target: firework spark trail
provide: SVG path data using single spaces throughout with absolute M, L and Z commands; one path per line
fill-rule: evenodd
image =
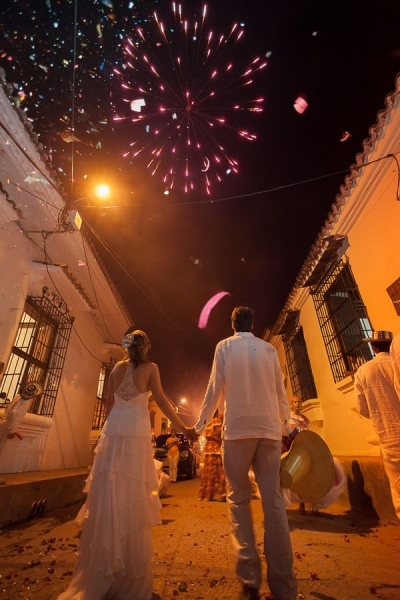
M 266 67 L 267 63 L 260 57 L 256 57 L 245 68 L 230 58 L 244 33 L 243 25 L 234 23 L 228 34 L 218 36 L 212 31 L 206 31 L 207 4 L 203 7 L 200 18 L 191 23 L 183 16 L 182 5 L 173 2 L 172 7 L 172 25 L 166 24 L 157 13 L 152 14 L 154 32 L 137 27 L 125 44 L 123 68 L 114 70 L 122 79 L 122 88 L 129 95 L 124 100 L 136 114 L 113 117 L 115 121 L 130 119 L 133 124 L 133 139 L 130 144 L 130 150 L 123 153 L 126 158 L 135 158 L 141 154 L 149 156 L 147 166 L 153 175 L 160 175 L 166 188 L 170 189 L 179 184 L 185 192 L 197 188 L 200 182 L 207 194 L 211 194 L 212 183 L 221 181 L 226 174 L 239 171 L 238 162 L 228 149 L 235 135 L 248 141 L 256 140 L 256 135 L 236 125 L 237 117 L 232 119 L 232 113 L 260 113 L 263 109 L 263 97 L 249 98 L 246 89 L 250 87 L 256 75 Z

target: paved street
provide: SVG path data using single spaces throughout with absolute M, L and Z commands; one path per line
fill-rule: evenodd
M 288 513 L 295 556 L 295 567 L 299 583 L 299 598 L 310 600 L 364 600 L 369 598 L 399 600 L 400 594 L 399 552 L 400 548 L 400 526 L 368 520 L 355 513 L 349 513 L 341 506 L 335 505 L 328 511 L 323 511 L 322 516 L 299 515 L 295 506 L 289 508 Z M 160 600 L 236 600 L 240 588 L 235 577 L 232 549 L 228 531 L 227 507 L 225 503 L 203 502 L 197 500 L 199 478 L 189 481 L 182 481 L 169 487 L 168 494 L 163 500 L 163 524 L 153 530 L 155 554 L 154 558 L 155 592 Z M 0 537 L 0 571 L 1 577 L 0 600 L 54 600 L 60 592 L 66 588 L 70 579 L 79 542 L 79 531 L 72 521 L 81 505 L 77 504 L 47 514 L 2 531 Z M 253 506 L 257 537 L 261 554 L 263 529 L 260 501 L 255 498 Z M 260 591 L 264 595 L 269 591 L 265 583 Z

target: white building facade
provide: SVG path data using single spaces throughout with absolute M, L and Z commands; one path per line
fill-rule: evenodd
M 7 473 L 80 467 L 91 463 L 90 438 L 94 427 L 100 428 L 104 419 L 104 396 L 106 380 L 113 363 L 122 357 L 121 342 L 123 334 L 131 323 L 131 319 L 110 278 L 104 269 L 84 226 L 79 230 L 79 222 L 72 223 L 65 196 L 54 173 L 22 112 L 11 103 L 3 79 L 0 92 L 0 360 L 5 365 L 0 382 L 0 418 L 22 383 L 37 379 L 43 386 L 43 393 L 31 402 L 18 430 L 22 438 L 7 439 L 0 456 L 0 473 Z

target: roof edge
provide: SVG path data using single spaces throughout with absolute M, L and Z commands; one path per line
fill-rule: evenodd
M 375 143 L 393 108 L 397 98 L 400 93 L 400 71 L 396 76 L 394 82 L 395 86 L 395 90 L 387 94 L 384 101 L 384 108 L 377 112 L 376 123 L 370 127 L 368 131 L 369 135 L 362 143 L 363 151 L 356 154 L 355 161 L 349 168 L 349 174 L 345 176 L 343 185 L 341 185 L 326 219 L 314 243 L 297 276 L 293 287 L 289 294 L 283 307 L 269 332 L 274 336 L 279 331 L 285 319 L 285 314 L 291 307 L 297 293 L 309 276 L 316 262 L 318 262 L 324 251 L 327 243 L 326 239 L 332 232 L 333 228 L 336 224 L 342 208 L 345 204 L 355 186 L 357 180 L 361 175 L 361 171 L 359 167 L 367 163 L 367 160 L 373 149 Z

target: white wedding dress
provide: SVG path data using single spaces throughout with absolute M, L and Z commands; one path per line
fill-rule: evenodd
M 66 591 L 59 596 L 57 600 L 151 600 L 153 587 L 151 526 L 161 523 L 160 511 L 161 505 L 158 494 L 158 479 L 154 463 L 148 402 L 149 392 L 142 393 L 137 390 L 132 379 L 133 365 L 129 363 L 122 383 L 115 393 L 115 403 L 103 428 L 96 450 L 96 455 L 84 491 L 89 494 L 80 515 L 83 525 L 80 547 L 71 583 Z

